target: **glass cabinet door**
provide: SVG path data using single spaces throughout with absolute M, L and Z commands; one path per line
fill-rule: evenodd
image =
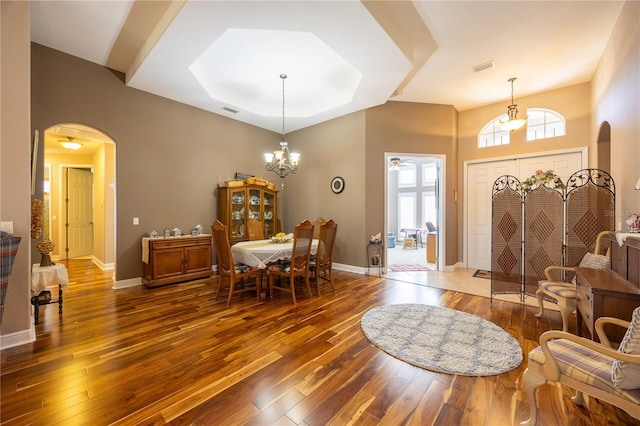
M 245 208 L 245 188 L 231 191 L 231 223 L 230 227 L 231 233 L 231 239 L 245 239 L 245 219 L 246 215 Z
M 252 219 L 261 220 L 261 212 L 262 198 L 262 194 L 260 189 L 250 188 L 248 192 L 249 192 L 249 201 L 248 206 L 249 210 L 248 215 L 248 219 Z
M 263 218 L 265 238 L 269 238 L 276 234 L 276 206 L 275 195 L 268 192 L 264 192 L 263 207 Z

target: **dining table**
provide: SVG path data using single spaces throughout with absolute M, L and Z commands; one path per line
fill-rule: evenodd
M 293 240 L 285 242 L 275 242 L 270 239 L 245 241 L 234 244 L 231 249 L 234 262 L 241 263 L 261 269 L 266 269 L 268 264 L 276 262 L 280 260 L 287 260 L 291 259 L 293 248 Z M 318 239 L 312 239 L 311 254 L 316 255 L 318 244 Z

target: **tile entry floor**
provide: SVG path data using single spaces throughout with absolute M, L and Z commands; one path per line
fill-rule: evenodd
M 472 277 L 476 269 L 458 268 L 452 272 L 437 271 L 435 264 L 426 263 L 426 248 L 418 246 L 417 250 L 403 249 L 402 242 L 397 242 L 395 248 L 387 248 L 387 265 L 400 264 L 415 264 L 425 266 L 431 269 L 430 271 L 393 272 L 388 270 L 384 276 L 389 279 L 455 291 L 491 298 L 491 279 Z M 494 295 L 494 299 L 521 303 L 519 295 Z M 524 301 L 525 305 L 538 307 L 536 297 L 529 296 Z M 544 309 L 558 310 L 556 304 L 544 301 Z

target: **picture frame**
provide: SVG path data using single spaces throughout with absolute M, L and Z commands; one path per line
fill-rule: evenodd
M 331 181 L 331 189 L 335 194 L 339 194 L 344 191 L 345 186 L 345 182 L 343 178 L 339 176 L 335 176 Z

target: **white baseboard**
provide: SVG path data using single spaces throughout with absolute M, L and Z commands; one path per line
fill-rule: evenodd
M 15 333 L 0 335 L 0 350 L 4 350 L 10 348 L 33 342 L 36 340 L 35 329 L 33 325 L 28 329 L 20 331 Z
M 143 285 L 141 276 L 136 278 L 126 279 L 127 280 L 114 281 L 113 289 L 119 289 L 133 287 Z
M 367 271 L 367 268 L 359 267 L 351 265 L 341 264 L 337 263 L 333 263 L 333 268 L 337 270 L 341 270 L 344 271 L 357 273 L 365 275 Z
M 113 263 L 108 263 L 106 264 L 102 262 L 94 256 L 92 258 L 92 262 L 96 265 L 102 270 L 113 270 L 115 266 L 115 264 Z

